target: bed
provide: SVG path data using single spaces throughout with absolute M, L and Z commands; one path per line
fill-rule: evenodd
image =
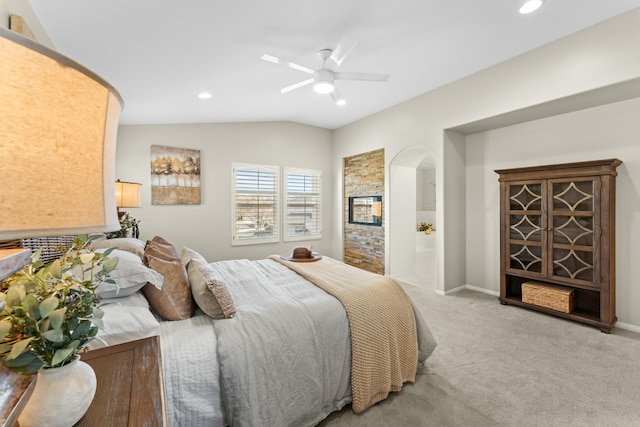
M 181 255 L 165 240 L 158 238 L 154 249 L 168 250 L 171 256 L 149 257 L 151 243 L 126 239 L 126 249 L 123 241 L 103 243 L 120 246 L 113 254 L 127 260 L 114 271 L 120 289 L 111 289 L 104 299 L 104 325 L 91 349 L 156 334 L 160 335 L 168 418 L 170 426 L 253 426 L 257 425 L 314 426 L 330 413 L 350 404 L 357 413 L 401 388 L 403 383 L 413 381 L 436 346 L 428 327 L 396 282 L 384 282 L 383 288 L 395 287 L 409 302 L 411 322 L 402 317 L 382 322 L 401 322 L 399 329 L 412 330 L 416 344 L 410 372 L 397 374 L 398 360 L 364 369 L 373 372 L 375 387 L 379 381 L 388 382 L 379 390 L 365 390 L 372 395 L 362 400 L 362 384 L 358 366 L 394 359 L 408 346 L 396 344 L 401 338 L 393 337 L 391 343 L 373 351 L 354 339 L 360 332 L 352 330 L 362 309 L 355 307 L 322 289 L 324 283 L 314 284 L 311 280 L 327 281 L 326 277 L 319 279 L 276 256 L 260 260 L 232 260 L 209 263 L 195 251 L 184 247 Z M 354 285 L 366 278 L 390 280 L 346 265 L 324 256 L 311 270 L 355 273 Z M 140 273 L 124 273 L 125 265 L 132 262 L 147 275 L 141 288 L 138 277 L 129 285 L 129 277 Z M 369 312 L 382 313 L 386 304 L 376 292 Z M 189 294 L 175 292 L 175 283 L 187 281 Z M 364 323 L 376 323 L 364 316 Z M 132 258 L 123 251 L 135 254 Z

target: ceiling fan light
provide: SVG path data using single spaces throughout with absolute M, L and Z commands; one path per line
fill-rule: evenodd
M 314 91 L 320 94 L 328 94 L 334 91 L 334 86 L 332 82 L 326 81 L 318 81 L 314 83 Z
M 334 92 L 334 75 L 332 71 L 327 69 L 321 69 L 314 72 L 314 91 L 320 94 L 328 94 Z

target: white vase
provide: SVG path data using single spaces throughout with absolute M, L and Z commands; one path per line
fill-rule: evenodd
M 70 364 L 57 368 L 41 369 L 38 373 L 35 389 L 18 419 L 20 427 L 69 427 L 74 425 L 87 411 L 94 397 L 97 383 L 95 373 L 90 365 L 84 362 L 78 356 Z

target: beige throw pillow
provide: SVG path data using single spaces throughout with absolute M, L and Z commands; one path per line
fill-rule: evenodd
M 149 250 L 153 250 L 154 256 L 160 257 L 166 260 L 172 260 L 181 258 L 177 255 L 177 251 L 173 245 L 167 242 L 157 236 L 150 240 L 147 241 L 145 247 L 145 253 Z
M 133 253 L 142 258 L 144 254 L 145 242 L 141 240 L 134 238 L 122 238 L 106 239 L 98 240 L 92 243 L 92 246 L 97 249 L 108 248 L 114 247 L 118 249 Z
M 201 254 L 194 250 L 185 246 L 182 251 L 181 258 L 182 261 L 185 266 L 188 266 L 189 262 L 193 260 L 197 261 L 201 263 L 207 264 L 206 260 Z
M 200 262 L 193 258 L 189 263 L 187 269 L 192 293 L 197 305 L 204 313 L 213 318 L 232 318 L 235 314 L 235 307 L 231 296 L 223 282 L 217 276 L 214 269 L 206 263 Z
M 195 309 L 195 305 L 193 299 L 186 270 L 173 245 L 151 240 L 147 242 L 143 258 L 146 265 L 164 276 L 164 280 L 161 290 L 149 284 L 145 285 L 142 290 L 153 311 L 165 320 L 181 320 L 191 317 Z

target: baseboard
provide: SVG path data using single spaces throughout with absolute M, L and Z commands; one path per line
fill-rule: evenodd
M 498 297 L 499 297 L 500 293 L 497 291 L 490 290 L 466 284 L 465 286 L 467 289 Z
M 640 326 L 625 323 L 621 322 L 617 322 L 615 325 L 616 328 L 621 328 L 619 329 L 627 330 L 633 332 L 640 333 Z
M 470 290 L 494 296 L 499 296 L 499 292 L 494 291 L 466 284 L 447 291 L 443 291 L 435 290 L 440 295 L 448 295 L 465 290 Z
M 436 293 L 438 293 L 441 295 L 449 295 L 467 289 L 467 285 L 462 285 L 460 286 L 455 288 L 447 291 L 444 291 L 436 290 Z

